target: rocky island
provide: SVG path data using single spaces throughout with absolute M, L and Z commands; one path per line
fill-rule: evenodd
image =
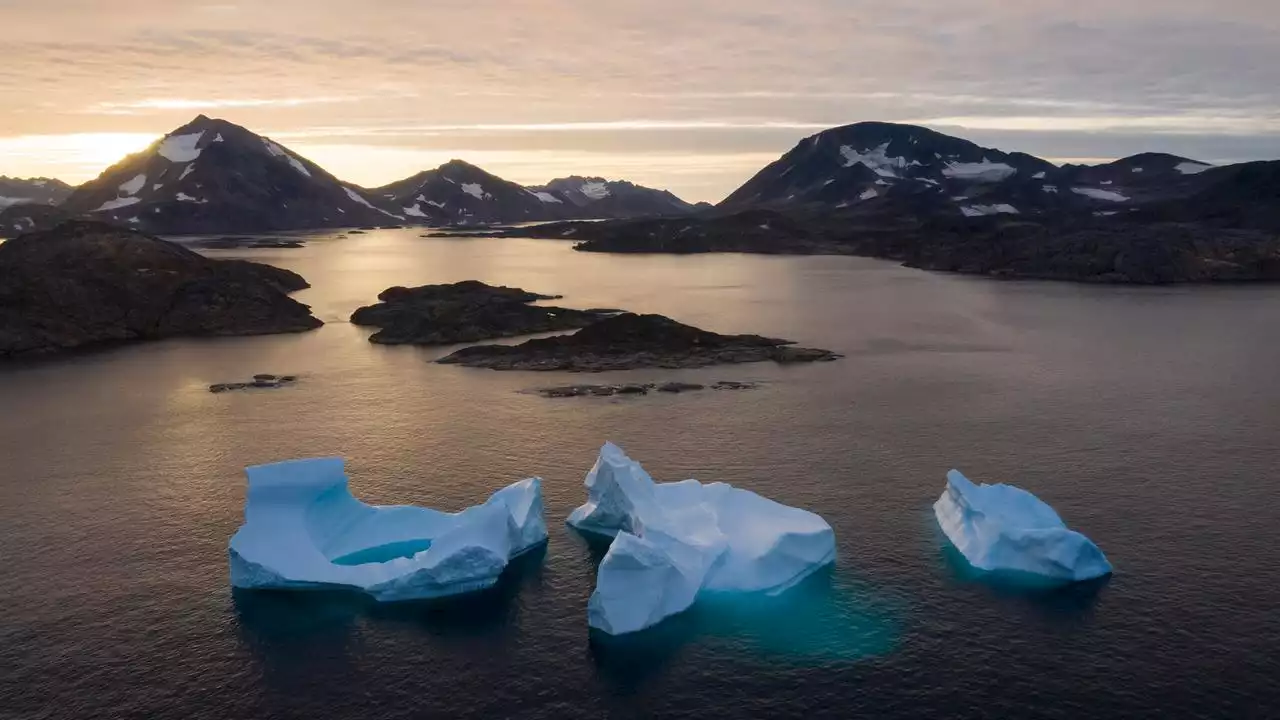
M 578 310 L 549 306 L 530 305 L 535 301 L 557 299 L 561 296 L 543 295 L 516 288 L 488 285 L 482 282 L 471 280 L 451 284 L 431 285 L 412 288 L 392 287 L 379 294 L 379 304 L 360 308 L 350 317 L 353 324 L 381 328 L 369 338 L 371 342 L 381 344 L 444 345 L 582 328 L 617 311 L 603 310 Z
M 723 335 L 689 326 L 660 315 L 640 315 L 628 313 L 602 319 L 572 334 L 530 340 L 518 345 L 487 345 L 464 348 L 436 362 L 502 370 L 594 372 L 640 368 L 694 368 L 714 365 L 770 361 L 784 363 L 836 360 L 840 355 L 827 350 L 795 347 L 791 341 L 752 335 Z
M 0 358 L 45 354 L 104 344 L 185 336 L 227 336 L 303 332 L 323 325 L 307 307 L 289 297 L 288 293 L 309 287 L 304 278 L 291 271 L 241 260 L 213 260 L 168 241 L 98 222 L 73 221 L 44 232 L 30 233 L 0 245 Z

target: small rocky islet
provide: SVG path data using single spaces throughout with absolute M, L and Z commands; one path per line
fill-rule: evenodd
M 246 382 L 217 383 L 209 385 L 209 391 L 216 394 L 229 391 L 255 389 L 275 389 L 284 387 L 294 384 L 299 378 L 295 375 L 255 374 L 252 379 Z
M 683 324 L 661 315 L 624 313 L 599 320 L 573 334 L 533 339 L 517 345 L 484 345 L 462 348 L 436 362 L 499 370 L 598 372 L 644 368 L 675 369 L 770 361 L 784 364 L 835 360 L 842 356 L 829 350 L 794 346 L 792 341 L 755 335 L 723 335 Z
M 655 382 L 643 383 L 609 384 L 583 384 L 540 388 L 527 391 L 548 398 L 593 397 L 634 396 L 647 395 L 652 392 L 672 394 L 701 391 L 709 387 L 713 390 L 744 390 L 758 388 L 763 383 L 751 381 L 718 381 L 709 385 L 673 381 L 660 383 Z
M 489 285 L 474 279 L 450 284 L 389 288 L 378 295 L 379 303 L 357 309 L 350 318 L 353 324 L 380 328 L 369 339 L 372 343 L 392 345 L 447 345 L 582 328 L 619 311 L 607 310 L 580 310 L 530 304 L 536 301 L 561 299 L 556 295 L 546 295 L 510 287 Z

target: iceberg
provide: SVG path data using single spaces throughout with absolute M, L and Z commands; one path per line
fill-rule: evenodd
M 721 483 L 704 484 L 694 480 L 657 484 L 642 467 L 611 442 L 605 444 L 585 481 L 589 500 L 571 514 L 566 522 L 580 531 L 614 538 L 599 567 L 596 588 L 587 604 L 589 625 L 614 636 L 642 630 L 689 608 L 701 592 L 779 594 L 836 559 L 834 530 L 818 515 L 769 500 L 752 492 Z
M 382 602 L 433 598 L 481 590 L 493 586 L 511 559 L 547 541 L 540 478 L 528 478 L 498 491 L 484 503 L 453 514 L 415 506 L 370 506 L 350 494 L 341 457 L 296 460 L 246 468 L 248 483 L 244 522 L 229 543 L 230 576 L 233 587 L 256 589 L 345 589 L 363 592 Z
M 935 515 L 943 532 L 972 566 L 984 571 L 1028 574 L 1057 581 L 1070 582 L 1089 580 L 1110 574 L 1113 568 L 1100 549 L 1084 535 L 1069 529 L 1053 509 L 1030 492 L 1006 484 L 976 485 L 956 469 L 948 472 L 946 489 L 934 506 Z

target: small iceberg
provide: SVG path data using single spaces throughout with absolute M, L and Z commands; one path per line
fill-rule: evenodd
M 246 468 L 248 484 L 244 522 L 229 543 L 230 576 L 233 587 L 253 589 L 348 589 L 363 592 L 382 602 L 435 598 L 486 589 L 494 585 L 511 559 L 544 543 L 548 537 L 544 518 L 540 478 L 528 478 L 498 491 L 483 504 L 453 514 L 415 506 L 370 506 L 351 496 L 341 457 L 297 460 Z
M 934 506 L 936 518 L 943 532 L 971 565 L 980 570 L 992 572 L 1024 573 L 1063 582 L 1085 581 L 1110 574 L 1113 568 L 1100 549 L 1084 535 L 1069 529 L 1053 509 L 1030 492 L 1006 484 L 976 485 L 956 469 L 947 474 L 947 487 Z
M 836 559 L 834 530 L 818 515 L 782 504 L 723 483 L 703 484 L 695 480 L 658 484 L 616 445 L 606 442 L 585 481 L 589 500 L 570 515 L 568 524 L 581 531 L 614 538 L 598 570 L 597 585 L 588 605 L 589 625 L 613 636 L 640 631 L 689 608 L 701 592 L 780 593 Z

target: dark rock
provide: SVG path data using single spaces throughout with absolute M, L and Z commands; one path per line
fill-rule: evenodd
M 382 328 L 369 338 L 371 342 L 382 344 L 440 345 L 470 342 L 529 334 L 581 328 L 601 318 L 601 314 L 557 307 L 530 305 L 533 301 L 555 299 L 560 296 L 543 295 L 516 288 L 490 286 L 476 280 L 444 285 L 431 285 L 414 288 L 392 287 L 379 294 L 380 303 L 358 309 L 351 317 L 352 324 Z
M 618 387 L 617 392 L 619 394 L 647 394 L 649 391 L 649 387 L 642 385 L 630 384 Z
M 350 230 L 346 233 L 349 235 L 362 235 L 367 233 L 363 230 Z
M 737 390 L 754 389 L 759 387 L 759 383 L 746 381 L 718 381 L 711 386 L 713 390 Z
M 377 230 L 380 228 L 377 226 L 363 226 L 355 230 L 350 232 L 355 232 L 372 231 Z
M 751 335 L 723 335 L 698 329 L 658 315 L 622 314 L 601 319 L 574 334 L 531 340 L 518 345 L 487 345 L 464 348 L 436 362 L 504 370 L 556 370 L 576 372 L 596 372 L 647 367 L 686 368 L 725 364 L 767 361 L 794 362 L 834 359 L 837 355 L 825 350 L 790 348 L 790 341 Z
M 674 393 L 678 393 L 690 391 L 696 391 L 704 389 L 704 385 L 692 383 L 674 382 L 668 382 L 657 386 L 657 390 L 661 392 Z
M 0 245 L 0 357 L 56 352 L 95 345 L 183 336 L 225 336 L 303 332 L 323 325 L 305 306 L 288 297 L 287 293 L 307 287 L 306 280 L 287 270 L 241 260 L 212 260 L 176 244 L 96 222 L 75 221 L 46 232 L 30 234 Z
M 294 375 L 287 375 L 257 374 L 248 382 L 226 383 L 218 383 L 209 386 L 210 392 L 217 393 L 235 390 L 254 389 L 272 389 L 284 387 L 294 383 L 298 377 Z

